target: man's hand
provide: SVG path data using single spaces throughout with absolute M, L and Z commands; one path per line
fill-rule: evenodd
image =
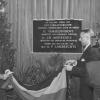
M 12 72 L 8 69 L 6 69 L 5 72 L 6 75 L 8 76 L 13 73 L 14 72 Z
M 75 60 L 67 60 L 64 65 L 65 66 L 69 65 L 72 66 L 76 66 L 77 65 L 77 61 Z
M 5 74 L 3 74 L 3 80 L 6 80 L 9 76 Z
M 72 71 L 73 66 L 68 66 L 70 65 L 66 66 L 66 70 L 68 71 Z
M 6 71 L 5 69 L 5 74 L 0 74 L 0 79 L 6 80 L 13 72 L 11 72 L 8 68 Z
M 77 65 L 77 61 L 75 60 L 67 60 L 64 65 L 64 67 L 65 67 L 67 71 L 72 71 L 73 66 L 76 66 Z
M 5 70 L 4 78 L 5 80 L 14 72 L 11 72 L 8 68 L 7 70 Z

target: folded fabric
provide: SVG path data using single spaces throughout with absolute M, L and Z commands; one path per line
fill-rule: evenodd
M 66 83 L 66 70 L 67 69 L 63 68 L 62 72 L 59 73 L 53 80 L 49 86 L 44 88 L 40 90 L 35 91 L 33 90 L 29 90 L 22 86 L 18 83 L 14 76 L 13 75 L 10 79 L 12 84 L 14 88 L 22 99 L 25 100 L 66 100 L 66 86 L 67 88 Z

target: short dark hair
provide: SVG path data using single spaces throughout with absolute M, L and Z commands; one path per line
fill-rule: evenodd
M 87 29 L 89 28 L 82 30 L 81 29 L 81 34 L 82 32 L 88 34 L 89 33 L 91 37 L 94 36 L 94 33 L 92 29 Z
M 87 33 L 91 30 L 89 29 L 83 29 L 85 30 L 81 30 L 81 32 Z

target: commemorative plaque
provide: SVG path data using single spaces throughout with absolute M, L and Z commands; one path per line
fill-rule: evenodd
M 33 20 L 33 52 L 52 52 L 69 53 L 80 53 L 82 52 L 81 43 L 79 42 L 79 38 L 80 34 L 82 21 L 80 20 Z

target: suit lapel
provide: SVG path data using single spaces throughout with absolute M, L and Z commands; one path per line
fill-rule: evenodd
M 81 61 L 81 59 L 85 59 L 85 61 L 88 57 L 89 53 L 91 49 L 91 45 L 89 45 L 85 51 L 83 53 L 80 59 Z

